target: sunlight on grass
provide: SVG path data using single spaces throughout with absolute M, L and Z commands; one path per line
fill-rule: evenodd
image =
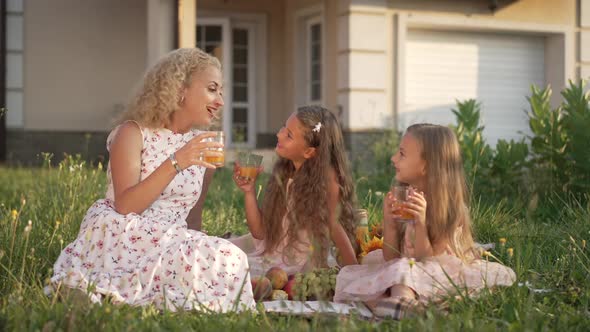
M 97 199 L 103 197 L 106 189 L 106 177 L 102 166 L 90 167 L 79 158 L 69 157 L 54 168 L 47 162 L 43 168 L 0 168 L 0 330 L 148 330 L 286 330 L 333 329 L 346 330 L 406 329 L 417 330 L 581 330 L 590 326 L 589 302 L 590 298 L 590 261 L 587 243 L 590 238 L 590 206 L 574 199 L 559 202 L 551 220 L 537 220 L 523 209 L 518 211 L 514 206 L 527 206 L 528 202 L 507 205 L 501 202 L 490 206 L 476 201 L 471 208 L 478 242 L 492 242 L 496 247 L 490 251 L 490 259 L 497 259 L 515 269 L 521 286 L 483 291 L 480 297 L 461 299 L 450 297 L 441 305 L 428 307 L 425 315 L 400 322 L 386 320 L 378 323 L 354 317 L 340 317 L 320 315 L 305 317 L 268 314 L 261 312 L 207 315 L 190 312 L 162 312 L 151 306 L 142 307 L 116 306 L 106 302 L 101 305 L 84 305 L 74 299 L 59 300 L 45 296 L 43 289 L 52 273 L 52 266 L 63 247 L 76 237 L 80 223 L 88 207 Z M 229 170 L 222 170 L 215 175 L 205 205 L 203 228 L 211 235 L 220 235 L 229 231 L 235 234 L 247 233 L 242 195 L 233 183 Z M 382 183 L 369 188 L 366 176 L 357 176 L 357 193 L 360 207 L 368 210 L 370 225 L 380 222 L 382 196 L 391 183 L 389 175 L 371 179 L 370 183 Z M 264 176 L 258 184 L 266 182 Z

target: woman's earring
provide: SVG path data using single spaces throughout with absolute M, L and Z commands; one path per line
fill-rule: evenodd
M 184 103 L 185 97 L 184 95 L 182 96 L 181 97 L 179 104 L 182 105 Z

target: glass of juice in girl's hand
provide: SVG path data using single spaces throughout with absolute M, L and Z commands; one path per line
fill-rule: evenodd
M 246 180 L 250 181 L 257 177 L 257 170 L 260 166 L 263 159 L 263 156 L 255 154 L 248 152 L 242 152 L 238 154 L 239 176 L 240 180 Z
M 407 205 L 410 191 L 410 188 L 407 186 L 397 185 L 393 185 L 391 189 L 395 199 L 393 206 L 394 213 L 400 216 L 394 220 L 401 222 L 410 222 L 414 220 L 414 216 L 408 211 L 406 205 Z

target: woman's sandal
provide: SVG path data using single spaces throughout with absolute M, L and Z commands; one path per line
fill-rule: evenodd
M 395 296 L 393 297 L 389 297 L 378 301 L 373 308 L 373 313 L 377 316 L 383 318 L 391 318 L 397 320 L 401 320 L 401 319 L 414 316 L 423 310 L 422 304 L 417 300 L 412 298 L 406 297 Z

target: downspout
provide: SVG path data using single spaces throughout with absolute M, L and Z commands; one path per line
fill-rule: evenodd
M 179 12 L 180 1 L 182 0 L 175 0 L 174 3 L 174 11 L 173 16 L 174 14 L 173 21 L 176 27 L 173 29 L 174 33 L 173 40 L 173 44 L 175 49 L 179 48 L 179 33 L 180 27 Z
M 6 1 L 0 1 L 0 108 L 6 108 L 6 84 L 5 86 L 6 78 Z M 7 146 L 6 113 L 1 111 L 0 112 L 0 162 L 6 162 Z

